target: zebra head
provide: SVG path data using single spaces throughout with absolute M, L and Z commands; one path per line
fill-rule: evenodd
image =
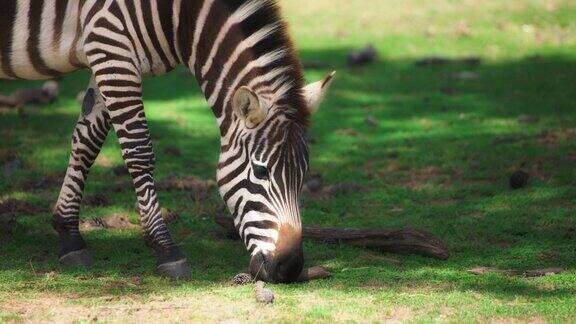
M 231 135 L 223 140 L 217 175 L 219 191 L 233 216 L 235 225 L 248 250 L 251 254 L 250 273 L 261 280 L 273 282 L 294 282 L 303 270 L 302 230 L 298 200 L 300 191 L 308 168 L 308 147 L 304 134 L 304 126 L 291 115 L 294 109 L 283 104 L 289 101 L 274 100 L 274 95 L 244 86 L 236 89 L 231 103 L 235 121 L 230 131 Z M 334 76 L 334 71 L 323 80 L 311 84 L 298 91 L 307 116 L 316 111 Z

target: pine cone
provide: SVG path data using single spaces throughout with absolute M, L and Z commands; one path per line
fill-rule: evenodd
M 233 283 L 236 285 L 244 285 L 249 283 L 252 281 L 252 277 L 250 274 L 246 273 L 240 273 L 236 275 L 235 275 L 233 279 Z

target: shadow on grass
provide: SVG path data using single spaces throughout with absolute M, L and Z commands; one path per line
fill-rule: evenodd
M 567 270 L 575 270 L 576 222 L 573 217 L 575 190 L 574 160 L 576 135 L 572 130 L 576 122 L 576 63 L 569 58 L 557 56 L 534 57 L 512 62 L 485 62 L 477 67 L 458 65 L 424 68 L 415 67 L 412 60 L 395 61 L 382 58 L 375 65 L 350 70 L 343 65 L 347 49 L 302 52 L 303 61 L 320 61 L 340 72 L 331 94 L 314 120 L 310 133 L 315 142 L 312 146 L 312 171 L 320 170 L 327 183 L 358 182 L 365 191 L 322 201 L 305 198 L 304 223 L 330 226 L 367 227 L 398 227 L 408 225 L 429 230 L 447 242 L 453 253 L 451 260 L 444 262 L 410 256 L 402 257 L 399 265 L 386 262 L 378 253 L 347 247 L 332 248 L 321 244 L 306 243 L 307 256 L 311 263 L 326 262 L 337 274 L 324 285 L 347 290 L 366 289 L 366 283 L 402 290 L 412 287 L 466 291 L 471 290 L 489 293 L 502 298 L 524 295 L 528 297 L 567 297 L 576 292 L 573 288 L 559 288 L 548 292 L 527 279 L 488 275 L 475 278 L 464 270 L 477 265 L 517 269 L 562 265 Z M 26 217 L 23 226 L 11 239 L 3 238 L 0 253 L 0 270 L 11 288 L 34 290 L 72 291 L 88 296 L 107 294 L 148 294 L 174 285 L 149 276 L 154 266 L 154 257 L 144 246 L 138 232 L 92 232 L 86 237 L 99 264 L 94 269 L 79 271 L 60 269 L 55 260 L 56 236 L 46 228 L 48 215 L 42 220 Z M 33 178 L 39 174 L 64 170 L 67 161 L 69 135 L 77 116 L 76 111 L 58 108 L 64 103 L 57 103 L 38 111 L 28 110 L 25 117 L 10 112 L 0 115 L 0 149 L 16 149 L 28 167 L 16 177 Z M 191 285 L 208 286 L 224 283 L 247 265 L 248 257 L 241 243 L 215 238 L 217 226 L 194 216 L 173 227 L 173 232 L 192 264 L 195 278 Z M 215 171 L 218 146 L 217 132 L 199 133 L 185 131 L 174 122 L 150 119 L 158 161 L 158 176 L 195 174 L 210 177 Z M 154 101 L 199 100 L 200 95 L 192 78 L 185 78 L 181 70 L 145 83 L 145 99 Z M 529 169 L 532 178 L 528 189 L 512 192 L 507 187 L 507 176 L 516 168 Z M 72 98 L 86 78 L 85 72 L 61 80 L 63 98 Z M 89 181 L 97 191 L 107 192 L 113 177 L 108 170 L 99 170 Z M 0 197 L 17 191 L 13 179 L 0 180 Z M 118 193 L 123 208 L 132 204 L 133 193 Z M 185 153 L 181 156 L 169 156 L 162 150 L 167 146 L 175 146 Z M 208 109 L 195 107 L 184 120 L 191 123 L 191 116 L 209 114 Z M 47 282 L 43 273 L 58 270 L 62 279 Z M 25 84 L 0 81 L 3 93 Z M 524 113 L 538 120 L 524 125 L 516 121 Z M 180 196 L 163 194 L 163 200 L 178 206 Z M 378 122 L 377 126 L 367 125 L 365 116 L 373 116 Z M 309 71 L 310 78 L 320 78 L 325 71 Z M 40 158 L 53 158 L 53 163 L 37 164 Z M 132 283 L 140 276 L 147 278 L 143 284 Z M 24 194 L 42 197 L 45 192 Z

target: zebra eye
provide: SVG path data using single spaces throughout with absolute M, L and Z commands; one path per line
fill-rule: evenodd
M 263 180 L 267 180 L 269 178 L 269 174 L 268 170 L 265 166 L 259 165 L 252 163 L 252 166 L 253 172 L 256 178 Z

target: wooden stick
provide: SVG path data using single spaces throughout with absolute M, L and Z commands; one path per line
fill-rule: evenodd
M 382 229 L 324 228 L 313 226 L 303 226 L 303 238 L 326 242 L 333 241 L 337 243 L 344 243 L 357 246 L 372 248 L 388 252 L 406 254 L 416 254 L 443 260 L 449 259 L 449 253 L 447 248 L 444 243 L 430 233 L 420 230 L 409 228 L 394 230 Z M 215 221 L 227 231 L 227 236 L 232 239 L 240 239 L 231 217 L 217 215 Z
M 313 280 L 326 278 L 332 276 L 332 273 L 331 273 L 324 268 L 320 266 L 315 266 L 308 268 L 304 269 L 298 278 L 297 281 L 301 282 L 305 282 Z

